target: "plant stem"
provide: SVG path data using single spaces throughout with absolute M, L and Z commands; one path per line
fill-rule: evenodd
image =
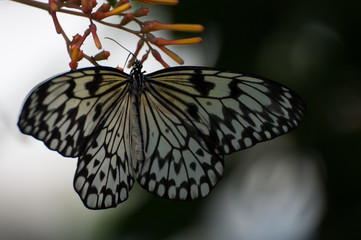
M 35 7 L 45 10 L 47 10 L 48 12 L 49 8 L 49 4 L 36 1 L 32 0 L 10 0 L 12 1 L 20 3 L 31 6 Z
M 38 8 L 48 11 L 49 11 L 49 4 L 40 2 L 33 0 L 10 0 L 12 1 L 35 7 Z M 139 32 L 139 31 L 132 30 L 121 26 L 119 24 L 115 24 L 107 22 L 100 20 L 93 19 L 93 21 L 95 21 L 104 25 L 117 28 L 127 32 L 138 36 Z M 83 17 L 89 18 L 89 16 L 81 12 L 73 11 L 67 9 L 63 9 L 61 8 L 56 11 L 59 12 L 60 12 L 78 16 Z M 140 24 L 139 22 L 136 23 Z

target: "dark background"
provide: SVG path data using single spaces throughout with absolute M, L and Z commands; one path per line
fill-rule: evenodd
M 250 1 L 190 1 L 182 0 L 177 7 L 168 7 L 174 18 L 174 23 L 197 23 L 205 25 L 204 44 L 210 41 L 208 31 L 215 30 L 220 40 L 218 57 L 215 66 L 230 69 L 236 69 L 268 77 L 283 83 L 296 91 L 307 102 L 308 112 L 305 121 L 301 127 L 292 134 L 300 149 L 315 151 L 321 156 L 320 173 L 324 187 L 326 207 L 324 213 L 312 239 L 361 239 L 360 225 L 361 217 L 361 93 L 360 50 L 361 10 L 359 1 L 270 1 L 266 0 Z M 129 217 L 119 222 L 119 231 L 124 234 L 143 233 L 147 240 L 166 237 L 192 225 L 202 202 L 188 203 L 176 203 L 156 198 L 150 198 L 149 203 Z M 228 172 L 226 159 L 226 179 Z M 155 221 L 154 217 L 163 221 Z M 181 37 L 185 35 L 175 35 Z

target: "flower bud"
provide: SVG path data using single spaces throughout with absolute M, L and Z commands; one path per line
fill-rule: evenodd
M 108 12 L 110 9 L 111 5 L 108 3 L 103 3 L 97 10 L 97 12 Z
M 97 48 L 100 49 L 102 48 L 102 46 L 100 42 L 99 38 L 96 31 L 97 29 L 95 24 L 91 24 L 89 27 L 90 30 L 92 34 L 94 42 Z
M 139 39 L 138 44 L 137 42 L 137 47 L 134 53 L 134 56 L 138 56 L 139 53 L 144 44 L 144 40 L 143 39 Z
M 143 7 L 138 9 L 134 12 L 134 16 L 136 17 L 140 17 L 147 16 L 149 12 L 149 10 L 150 9 L 146 8 Z
M 159 53 L 159 52 L 154 49 L 152 49 L 151 52 L 154 58 L 164 66 L 162 67 L 169 68 L 169 65 L 164 61 Z
M 93 57 L 94 60 L 97 61 L 109 59 L 107 58 L 110 56 L 110 52 L 108 51 L 102 51 L 100 52 Z
M 147 60 L 149 53 L 149 51 L 148 51 L 142 56 L 141 63 L 143 63 Z
M 72 70 L 76 70 L 78 65 L 78 62 L 74 61 L 71 61 L 69 64 L 69 65 L 71 69 Z
M 89 14 L 93 11 L 92 10 L 96 5 L 97 4 L 96 0 L 81 0 L 81 6 L 82 10 L 85 14 Z
M 134 18 L 134 14 L 132 13 L 128 13 L 124 15 L 123 19 L 122 19 L 120 24 L 123 26 L 127 24 L 133 20 Z

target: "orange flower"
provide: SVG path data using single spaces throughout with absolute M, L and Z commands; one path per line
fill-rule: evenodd
M 170 50 L 168 48 L 164 47 L 160 47 L 161 50 L 176 62 L 179 64 L 183 64 L 184 62 L 180 57 Z
M 52 17 L 57 33 L 62 34 L 67 43 L 67 46 L 71 60 L 69 64 L 72 69 L 76 69 L 79 61 L 84 55 L 87 60 L 96 65 L 96 61 L 107 59 L 111 53 L 104 51 L 97 54 L 91 59 L 81 50 L 84 42 L 91 32 L 95 44 L 98 49 L 103 48 L 97 32 L 96 22 L 100 22 L 104 24 L 127 32 L 133 34 L 139 38 L 137 46 L 131 60 L 127 63 L 131 65 L 139 55 L 141 50 L 145 47 L 145 54 L 140 58 L 143 63 L 149 56 L 149 52 L 153 55 L 155 59 L 165 67 L 170 67 L 162 58 L 159 49 L 175 61 L 180 64 L 183 64 L 183 60 L 175 53 L 166 47 L 172 45 L 184 45 L 197 44 L 202 42 L 202 38 L 198 37 L 171 40 L 155 37 L 152 32 L 164 30 L 192 32 L 199 32 L 204 30 L 203 26 L 198 24 L 167 24 L 156 21 L 141 21 L 140 18 L 148 15 L 149 9 L 145 7 L 141 7 L 135 10 L 128 11 L 128 13 L 124 12 L 132 8 L 129 0 L 122 0 L 112 1 L 115 5 L 108 3 L 104 3 L 94 11 L 98 1 L 96 0 L 49 0 L 48 6 L 49 12 Z M 76 34 L 71 40 L 67 37 L 60 24 L 55 13 L 62 7 L 69 8 L 65 12 L 89 18 L 90 24 L 83 35 Z M 178 4 L 178 0 L 131 0 L 151 5 L 159 4 L 172 5 Z M 119 24 L 115 24 L 105 21 L 100 21 L 107 17 L 116 15 L 120 16 L 121 20 Z M 135 25 L 139 25 L 137 29 L 127 28 L 130 22 Z M 160 48 L 156 50 L 153 48 Z
M 160 23 L 156 21 L 149 21 L 145 22 L 143 27 L 141 30 L 142 33 L 145 33 L 153 31 L 164 30 L 182 31 L 189 32 L 200 32 L 204 30 L 204 28 L 202 25 L 194 24 L 166 24 Z
M 125 3 L 125 4 L 119 6 L 115 8 L 110 11 L 106 12 L 96 12 L 92 14 L 93 18 L 98 19 L 96 20 L 101 20 L 107 17 L 115 15 L 118 15 L 123 12 L 131 8 L 131 5 L 129 3 Z
M 75 62 L 78 61 L 79 51 L 80 53 L 80 48 L 78 44 L 73 44 L 71 47 L 71 60 Z
M 170 5 L 174 5 L 178 4 L 178 0 L 135 0 L 137 1 L 145 4 L 152 5 L 159 4 Z
M 187 45 L 198 44 L 202 42 L 202 38 L 198 37 L 194 37 L 196 38 L 179 39 L 173 40 L 168 40 L 161 38 L 156 38 L 152 41 L 150 41 L 150 42 L 159 47 L 165 46 L 168 45 Z

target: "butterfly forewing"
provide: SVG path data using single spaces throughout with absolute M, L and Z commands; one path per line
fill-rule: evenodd
M 113 97 L 113 102 L 116 98 L 112 89 L 116 88 L 123 89 L 126 77 L 127 76 L 120 73 L 114 76 L 115 72 L 111 68 L 107 69 L 88 68 L 60 75 L 56 77 L 46 81 L 35 88 L 28 97 L 25 103 L 20 116 L 18 124 L 21 131 L 43 141 L 49 148 L 57 151 L 64 156 L 75 157 L 79 155 L 79 150 L 87 137 L 91 137 L 92 132 L 101 121 L 105 120 L 99 116 L 104 115 L 106 108 L 101 106 L 107 103 L 109 97 Z M 109 72 L 113 74 L 106 77 L 102 77 Z
M 228 154 L 252 146 L 257 143 L 267 140 L 286 133 L 298 126 L 301 122 L 305 113 L 305 104 L 294 92 L 278 83 L 256 76 L 214 68 L 190 67 L 176 67 L 159 71 L 148 75 L 149 89 L 159 94 L 170 109 L 175 109 L 183 114 L 183 119 L 192 124 L 199 131 L 187 133 L 199 139 L 206 139 L 215 145 L 214 154 Z

